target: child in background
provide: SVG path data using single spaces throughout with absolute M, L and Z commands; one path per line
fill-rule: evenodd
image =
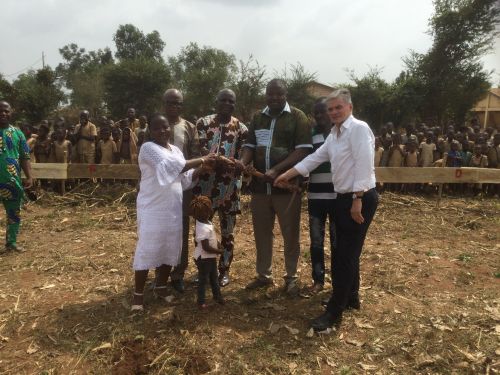
M 446 152 L 444 158 L 443 156 L 444 161 L 444 165 L 447 167 L 458 168 L 462 167 L 462 158 L 461 154 L 459 150 L 459 145 L 458 141 L 455 140 L 450 143 L 450 150 L 447 154 Z
M 404 167 L 418 167 L 420 162 L 420 155 L 417 149 L 417 139 L 410 138 L 410 139 L 407 145 L 407 151 L 404 160 Z M 403 188 L 405 192 L 414 193 L 415 189 L 415 185 L 413 182 L 408 184 L 404 184 Z
M 201 195 L 191 200 L 190 207 L 191 215 L 196 219 L 195 230 L 195 249 L 194 256 L 198 271 L 198 291 L 197 302 L 200 309 L 208 308 L 205 302 L 205 288 L 208 280 L 210 283 L 214 300 L 220 304 L 224 304 L 220 289 L 218 278 L 217 257 L 219 254 L 223 254 L 223 249 L 218 241 L 214 227 L 210 220 L 213 215 L 212 203 L 209 197 Z
M 425 142 L 420 142 L 420 165 L 423 167 L 432 167 L 434 160 L 434 153 L 436 150 L 436 146 L 433 140 L 434 137 L 432 132 L 428 132 L 426 136 Z
M 389 156 L 388 167 L 401 167 L 403 164 L 403 160 L 405 156 L 404 149 L 403 151 L 403 146 L 401 144 L 401 136 L 398 134 L 394 134 L 392 137 L 392 145 L 390 149 L 389 150 Z
M 135 129 L 135 135 L 139 141 L 140 133 L 145 133 L 147 130 L 148 126 L 147 121 L 147 117 L 143 115 L 142 115 L 140 116 L 139 117 L 139 127 Z M 138 141 L 138 145 L 139 147 L 139 143 Z
M 383 151 L 384 153 L 384 149 L 382 146 L 382 142 L 380 138 L 381 137 L 376 137 L 375 140 L 375 148 L 374 165 L 375 167 L 379 167 L 381 162 Z
M 388 167 L 402 167 L 405 155 L 404 147 L 401 144 L 401 134 L 392 134 L 392 145 L 389 149 Z M 398 183 L 392 183 L 388 185 L 390 191 L 396 192 L 401 191 L 402 185 Z
M 131 136 L 131 129 L 127 127 L 122 129 L 122 133 L 120 141 L 117 144 L 117 149 L 120 156 L 120 164 L 137 164 L 138 156 L 136 143 L 135 138 Z
M 111 136 L 111 130 L 109 127 L 105 127 L 100 130 L 100 138 L 99 142 L 97 146 L 97 158 L 100 164 L 113 164 L 114 160 L 114 157 L 117 152 L 117 147 Z
M 47 163 L 49 159 L 50 149 L 50 139 L 48 138 L 49 130 L 48 126 L 42 123 L 39 128 L 38 135 L 33 147 L 35 156 L 37 163 Z
M 55 136 L 55 140 L 52 144 L 51 151 L 51 155 L 50 159 L 56 163 L 69 163 L 71 160 L 72 146 L 70 141 L 66 139 L 66 129 L 62 127 L 58 127 L 54 132 Z
M 140 132 L 138 133 L 137 150 L 138 155 L 140 151 L 140 149 L 145 140 L 145 138 L 146 132 Z
M 387 167 L 389 162 L 390 149 L 392 144 L 392 141 L 390 136 L 383 136 L 382 139 L 383 153 L 382 151 L 381 159 L 379 165 L 381 167 Z
M 481 144 L 475 144 L 474 149 L 474 153 L 471 158 L 470 165 L 470 167 L 481 168 L 487 168 L 488 166 L 488 160 L 487 156 L 482 153 L 483 148 Z M 478 184 L 473 184 L 472 189 L 473 187 L 473 194 L 478 196 L 481 194 L 483 186 L 481 183 L 476 183 Z

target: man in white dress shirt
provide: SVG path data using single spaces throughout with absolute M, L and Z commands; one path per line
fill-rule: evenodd
M 359 260 L 368 228 L 375 214 L 378 203 L 378 195 L 375 189 L 374 154 L 374 136 L 368 124 L 353 117 L 351 97 L 348 89 L 339 89 L 330 94 L 326 100 L 328 113 L 334 125 L 330 134 L 320 148 L 280 176 L 273 182 L 276 186 L 300 174 L 306 176 L 320 164 L 329 161 L 332 169 L 332 180 L 337 197 L 334 207 L 334 217 L 336 228 L 337 246 L 333 255 L 332 278 L 334 288 L 325 312 L 311 322 L 315 331 L 324 331 L 333 326 L 340 324 L 344 310 L 360 308 L 359 295 Z

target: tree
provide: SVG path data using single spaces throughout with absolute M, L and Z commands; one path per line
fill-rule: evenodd
M 172 71 L 174 84 L 183 91 L 185 98 L 185 115 L 198 116 L 212 112 L 216 96 L 218 92 L 225 87 L 229 87 L 231 83 L 235 81 L 234 77 L 237 69 L 234 56 L 219 49 L 205 46 L 200 48 L 196 43 L 191 43 L 183 48 L 177 56 L 169 58 L 169 65 Z
M 365 121 L 371 126 L 376 129 L 385 121 L 394 120 L 388 118 L 389 106 L 389 99 L 391 91 L 391 85 L 380 76 L 382 69 L 377 67 L 373 67 L 365 75 L 360 78 L 355 75 L 354 71 L 349 71 L 349 77 L 355 84 L 347 88 L 351 90 L 352 99 L 355 104 L 354 109 L 356 116 Z
M 150 114 L 160 110 L 161 106 L 162 95 L 170 81 L 170 75 L 169 70 L 165 63 L 151 59 L 147 60 L 144 59 L 122 60 L 117 64 L 109 65 L 106 69 L 103 76 L 104 90 L 104 97 L 111 114 L 117 118 L 123 117 L 128 107 L 133 107 L 142 113 Z
M 21 117 L 33 123 L 46 119 L 51 112 L 57 109 L 58 105 L 66 98 L 61 88 L 61 84 L 56 75 L 55 71 L 49 67 L 46 67 L 37 71 L 31 70 L 21 75 L 12 83 L 14 99 L 12 104 L 16 110 L 16 117 Z
M 314 73 L 308 72 L 300 62 L 295 65 L 291 64 L 289 69 L 285 66 L 281 73 L 278 73 L 277 76 L 285 81 L 287 86 L 287 100 L 293 105 L 306 113 L 310 113 L 313 104 L 316 99 L 309 92 L 308 88 L 312 81 L 316 80 L 318 74 Z
M 148 34 L 145 34 L 132 24 L 126 24 L 124 25 L 120 25 L 113 38 L 117 51 L 114 55 L 121 60 L 127 60 L 140 59 L 147 60 L 152 59 L 158 62 L 163 62 L 162 53 L 166 43 L 161 39 L 160 34 L 156 30 Z
M 247 122 L 251 120 L 251 117 L 254 111 L 261 106 L 264 101 L 264 90 L 266 85 L 265 78 L 265 68 L 260 66 L 259 62 L 250 55 L 247 61 L 239 60 L 239 68 L 234 81 L 231 86 L 236 95 L 237 101 L 236 110 L 236 114 L 240 120 Z
M 13 89 L 11 84 L 6 80 L 2 77 L 4 76 L 0 74 L 0 100 L 5 100 L 9 102 L 12 100 Z
M 112 53 L 109 48 L 86 52 L 86 50 L 73 43 L 65 46 L 59 50 L 64 62 L 59 64 L 56 69 L 57 74 L 60 75 L 66 87 L 70 92 L 69 97 L 72 105 L 81 108 L 89 109 L 93 118 L 103 111 L 104 103 L 103 71 L 105 67 L 114 63 Z
M 423 116 L 428 117 L 435 117 L 442 126 L 449 120 L 453 120 L 458 123 L 463 122 L 468 111 L 473 105 L 489 88 L 489 80 L 491 73 L 484 71 L 480 58 L 491 50 L 498 32 L 496 28 L 500 22 L 500 8 L 497 0 L 434 0 L 435 12 L 429 22 L 430 29 L 429 33 L 433 38 L 433 44 L 430 50 L 424 54 L 413 52 L 404 59 L 408 72 L 414 80 L 420 82 L 420 95 L 426 98 L 422 108 Z

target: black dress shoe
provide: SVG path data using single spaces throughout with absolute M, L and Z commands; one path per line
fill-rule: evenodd
M 171 284 L 174 289 L 178 292 L 180 293 L 184 293 L 185 289 L 184 283 L 183 279 L 178 279 L 180 280 L 171 280 Z
M 316 318 L 311 322 L 311 326 L 315 332 L 322 332 L 328 330 L 328 328 L 337 327 L 340 325 L 342 318 L 342 314 L 334 315 L 327 311 L 323 313 L 323 314 Z
M 360 300 L 357 298 L 349 301 L 346 306 L 346 310 L 352 309 L 356 310 L 360 310 Z
M 360 310 L 360 303 L 359 299 L 351 299 L 347 304 L 345 308 L 345 310 L 349 310 L 353 309 L 356 310 Z M 322 306 L 327 307 L 329 300 L 329 298 L 327 298 L 321 300 L 321 304 Z
M 224 287 L 228 285 L 230 283 L 230 279 L 228 274 L 226 271 L 225 273 L 219 276 L 219 283 L 220 287 Z

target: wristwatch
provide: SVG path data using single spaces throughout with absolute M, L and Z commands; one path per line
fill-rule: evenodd
M 355 193 L 354 192 L 352 198 L 353 200 L 358 199 L 362 199 L 364 193 L 361 193 L 361 195 L 359 195 Z

